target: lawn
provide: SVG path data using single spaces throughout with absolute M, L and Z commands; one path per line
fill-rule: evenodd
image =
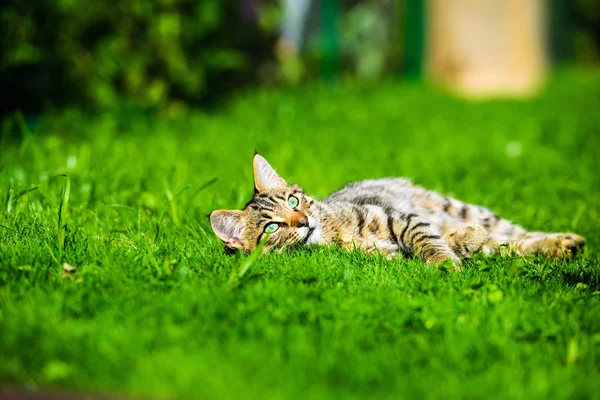
M 533 100 L 466 102 L 420 84 L 389 82 L 374 87 L 314 85 L 293 90 L 250 92 L 218 112 L 206 114 L 197 111 L 166 115 L 128 111 L 90 115 L 73 112 L 26 121 L 18 116 L 4 122 L 0 146 L 0 380 L 5 387 L 156 398 L 275 399 L 306 398 L 519 398 L 536 399 L 599 398 L 600 383 L 600 74 L 567 72 L 553 79 L 544 93 Z M 209 227 L 207 213 L 218 208 L 241 208 L 253 193 L 251 160 L 256 148 L 284 177 L 320 199 L 350 181 L 387 176 L 409 176 L 418 184 L 492 209 L 502 216 L 533 230 L 574 231 L 587 238 L 586 252 L 573 262 L 503 257 L 470 260 L 462 273 L 448 273 L 415 260 L 392 260 L 329 248 L 300 249 L 258 257 L 226 254 Z M 63 262 L 76 269 L 64 272 Z

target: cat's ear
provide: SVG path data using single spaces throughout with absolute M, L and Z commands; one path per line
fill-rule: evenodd
M 285 180 L 279 176 L 266 160 L 266 159 L 258 154 L 255 154 L 253 160 L 254 185 L 257 192 L 260 192 L 267 189 L 288 186 Z
M 211 226 L 216 235 L 223 241 L 226 246 L 232 249 L 243 249 L 243 244 L 241 235 L 243 227 L 242 211 L 234 210 L 216 210 L 211 213 L 209 217 Z

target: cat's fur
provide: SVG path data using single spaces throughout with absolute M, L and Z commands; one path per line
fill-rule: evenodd
M 351 183 L 320 202 L 305 194 L 299 186 L 287 184 L 261 155 L 255 154 L 253 161 L 255 194 L 242 210 L 216 210 L 210 214 L 210 223 L 215 233 L 229 248 L 252 252 L 265 237 L 265 250 L 280 249 L 295 245 L 336 245 L 347 248 L 357 248 L 367 252 L 381 252 L 388 256 L 401 255 L 408 257 L 418 255 L 427 263 L 439 263 L 450 259 L 455 268 L 459 268 L 461 259 L 469 258 L 479 251 L 489 254 L 498 253 L 503 248 L 520 255 L 544 255 L 549 257 L 565 259 L 573 257 L 586 243 L 581 236 L 571 233 L 555 233 L 529 232 L 483 207 L 466 203 L 413 185 L 409 180 L 401 178 L 388 178 Z M 278 229 L 268 236 L 265 232 L 266 226 L 274 222 Z M 289 203 L 290 195 L 298 198 L 298 205 L 292 209 Z

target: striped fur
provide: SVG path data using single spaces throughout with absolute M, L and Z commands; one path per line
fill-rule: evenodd
M 263 157 L 257 154 L 253 161 L 255 194 L 242 211 L 217 210 L 210 214 L 211 225 L 217 236 L 230 248 L 251 252 L 256 248 L 262 239 L 266 239 L 265 251 L 282 249 L 296 245 L 335 245 L 347 248 L 357 248 L 367 252 L 381 252 L 390 257 L 401 255 L 405 257 L 420 256 L 424 262 L 435 264 L 449 260 L 458 269 L 461 259 L 469 258 L 480 251 L 486 254 L 498 253 L 503 250 L 522 255 L 541 255 L 564 259 L 572 258 L 586 243 L 581 236 L 571 233 L 555 233 L 529 232 L 483 207 L 466 203 L 413 185 L 409 180 L 401 178 L 388 178 L 351 183 L 320 202 L 305 194 L 299 186 L 289 184 L 279 176 Z M 269 235 L 265 231 L 270 224 L 275 231 Z

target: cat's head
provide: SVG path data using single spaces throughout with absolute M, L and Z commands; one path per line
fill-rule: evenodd
M 255 190 L 253 197 L 246 205 L 243 210 L 215 210 L 210 215 L 211 226 L 216 235 L 231 249 L 237 249 L 249 252 L 253 251 L 264 237 L 268 235 L 265 250 L 277 249 L 307 243 L 316 227 L 317 219 L 314 200 L 305 194 L 298 185 L 290 185 L 282 178 L 276 172 L 262 156 L 256 154 L 253 159 L 253 169 Z

